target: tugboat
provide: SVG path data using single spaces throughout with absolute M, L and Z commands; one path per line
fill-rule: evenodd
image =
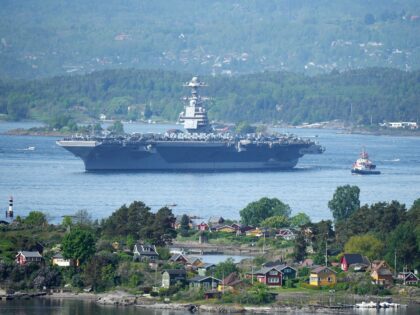
M 378 175 L 382 173 L 378 170 L 374 170 L 376 169 L 376 165 L 372 163 L 369 159 L 368 153 L 366 152 L 364 148 L 363 149 L 360 155 L 360 158 L 356 160 L 356 161 L 353 165 L 351 171 L 352 174 L 371 175 Z

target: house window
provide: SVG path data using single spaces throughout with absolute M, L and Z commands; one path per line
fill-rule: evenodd
M 268 283 L 279 283 L 279 278 L 273 277 L 269 277 L 268 279 Z
M 269 275 L 278 275 L 278 271 L 273 270 L 269 272 Z
M 328 282 L 332 282 L 332 278 L 330 277 L 328 277 L 327 280 Z

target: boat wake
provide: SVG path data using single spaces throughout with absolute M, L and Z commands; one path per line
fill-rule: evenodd
M 400 162 L 400 159 L 398 158 L 394 158 L 396 159 L 386 160 L 383 161 L 387 162 Z
M 16 149 L 19 151 L 34 151 L 35 150 L 35 146 L 29 146 L 29 147 L 21 149 Z

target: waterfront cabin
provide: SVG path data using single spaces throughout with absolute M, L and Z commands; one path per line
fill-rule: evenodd
M 237 272 L 233 272 L 226 277 L 227 278 L 222 279 L 221 283 L 218 286 L 218 291 L 223 292 L 227 291 L 232 292 L 236 291 L 239 288 L 244 286 L 244 285 Z
M 221 282 L 221 280 L 211 276 L 196 276 L 193 278 L 189 279 L 190 288 L 191 287 L 198 288 L 202 288 L 206 290 L 215 290 Z
M 159 254 L 157 253 L 156 246 L 154 245 L 144 245 L 138 243 L 134 245 L 133 256 L 134 260 L 139 261 L 154 261 L 158 259 L 159 258 Z
M 52 264 L 53 266 L 66 267 L 73 266 L 74 264 L 74 260 L 64 258 L 62 254 L 60 253 L 56 253 L 52 258 Z
M 275 237 L 278 238 L 280 238 L 291 241 L 291 240 L 295 240 L 296 236 L 295 232 L 294 232 L 290 229 L 279 229 L 276 233 Z
M 400 272 L 397 277 L 397 279 L 401 281 L 404 285 L 416 285 L 419 283 L 419 279 L 417 275 L 416 275 L 412 272 Z
M 259 270 L 255 271 L 252 275 L 251 273 L 251 278 L 256 276 L 257 281 L 261 283 L 265 284 L 268 286 L 273 286 L 277 287 L 282 286 L 283 279 L 283 275 L 281 271 L 277 269 L 277 265 L 273 267 L 264 267 Z M 248 276 L 249 278 L 249 273 Z
M 188 260 L 187 256 L 183 254 L 179 253 L 177 254 L 175 254 L 170 257 L 169 260 L 171 262 L 179 263 L 185 265 L 187 264 Z
M 291 279 L 295 279 L 297 276 L 297 270 L 294 268 L 285 264 L 284 264 L 282 260 L 277 260 L 275 261 L 267 262 L 262 265 L 264 267 L 274 267 L 282 273 L 282 277 L 283 285 L 285 280 Z
M 171 286 L 175 285 L 176 283 L 180 283 L 184 284 L 186 281 L 186 271 L 183 269 L 172 269 L 168 270 L 164 270 L 162 273 L 162 287 L 164 288 L 168 288 Z
M 28 263 L 38 263 L 38 264 L 43 262 L 43 258 L 39 252 L 37 251 L 19 251 L 15 258 L 16 263 L 20 265 L 24 265 Z
M 175 254 L 168 260 L 171 262 L 179 263 L 186 266 L 187 267 L 192 268 L 194 269 L 202 266 L 203 264 L 202 260 L 200 258 L 192 256 L 188 256 L 183 254 Z
M 393 275 L 391 269 L 388 265 L 384 260 L 377 260 L 372 262 L 371 267 L 371 277 L 374 283 L 382 285 L 387 284 L 389 284 L 393 283 Z
M 310 280 L 309 284 L 313 286 L 328 286 L 335 285 L 337 282 L 336 276 L 336 272 L 333 270 L 325 266 L 321 266 L 311 270 L 310 275 Z
M 262 236 L 268 237 L 269 235 L 267 229 L 254 228 L 245 232 L 246 236 L 264 237 Z
M 255 228 L 247 225 L 243 225 L 235 223 L 234 223 L 230 225 L 230 226 L 235 229 L 237 235 L 241 235 L 245 233 L 250 230 L 254 229 Z
M 370 263 L 368 259 L 360 254 L 344 254 L 340 261 L 340 266 L 343 271 L 347 271 L 350 269 L 348 268 L 353 268 L 355 272 L 356 271 L 364 271 L 369 267 Z

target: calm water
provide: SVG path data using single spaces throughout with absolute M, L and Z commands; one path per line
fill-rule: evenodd
M 314 220 L 332 218 L 327 205 L 337 186 L 348 184 L 360 186 L 361 192 L 361 203 L 398 200 L 410 206 L 414 200 L 420 197 L 420 138 L 339 134 L 332 130 L 315 130 L 293 129 L 288 131 L 303 136 L 313 137 L 318 134 L 318 141 L 328 149 L 323 155 L 308 155 L 301 159 L 295 170 L 283 172 L 274 172 L 194 173 L 85 173 L 83 162 L 55 144 L 56 137 L 29 137 L 0 135 L 0 209 L 7 209 L 9 194 L 14 196 L 16 215 L 25 215 L 32 210 L 40 210 L 49 214 L 51 220 L 55 222 L 60 221 L 63 215 L 71 214 L 80 209 L 87 209 L 96 218 L 106 217 L 123 204 L 138 200 L 143 201 L 154 209 L 167 205 L 177 204 L 172 210 L 177 214 L 187 213 L 198 215 L 204 218 L 215 215 L 235 219 L 239 218 L 239 211 L 249 203 L 265 196 L 276 197 L 290 205 L 294 212 L 305 212 Z M 372 159 L 383 173 L 378 176 L 356 176 L 350 174 L 350 168 L 363 146 L 366 147 Z M 128 124 L 125 131 L 154 132 L 161 132 L 177 126 L 169 125 L 154 125 Z M 29 127 L 32 123 L 0 123 L 0 132 L 19 127 Z M 23 150 L 31 146 L 35 147 L 34 151 Z
M 109 315 L 113 314 L 126 315 L 182 315 L 187 313 L 180 311 L 158 310 L 149 310 L 131 306 L 127 307 L 101 306 L 91 301 L 66 300 L 52 299 L 44 299 L 40 299 L 5 301 L 0 301 L 0 314 L 5 315 L 89 315 L 94 314 Z M 370 314 L 387 315 L 412 315 L 419 314 L 419 307 L 414 305 L 409 305 L 407 308 L 379 310 L 350 310 L 340 313 L 346 315 L 366 315 Z M 301 312 L 294 314 L 307 315 L 312 313 Z M 205 313 L 201 312 L 198 314 L 210 315 L 215 313 Z

